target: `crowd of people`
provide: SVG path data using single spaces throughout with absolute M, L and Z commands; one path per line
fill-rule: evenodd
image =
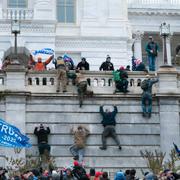
M 107 171 L 97 171 L 93 168 L 90 169 L 88 174 L 85 169 L 83 163 L 84 151 L 86 140 L 90 133 L 88 129 L 79 125 L 76 129 L 70 129 L 74 137 L 74 143 L 69 149 L 74 159 L 73 165 L 68 165 L 68 167 L 61 169 L 47 169 L 42 170 L 41 168 L 31 169 L 21 174 L 19 172 L 12 178 L 15 180 L 36 180 L 38 179 L 47 180 L 51 179 L 56 180 L 107 180 L 112 179 Z M 36 62 L 32 56 L 31 54 L 27 66 L 29 70 L 42 71 L 47 70 L 47 66 L 51 61 L 57 71 L 57 85 L 56 90 L 57 94 L 61 89 L 63 93 L 67 92 L 68 78 L 71 78 L 74 84 L 77 85 L 77 89 L 79 98 L 79 102 L 80 108 L 83 104 L 84 95 L 93 95 L 93 91 L 88 91 L 87 87 L 89 83 L 87 79 L 82 75 L 81 70 L 90 70 L 90 66 L 84 57 L 81 60 L 76 66 L 71 58 L 66 55 L 55 58 L 52 54 L 47 60 L 43 61 L 41 57 L 38 57 Z M 130 65 L 125 66 L 127 67 L 120 66 L 119 70 L 115 70 L 110 56 L 107 54 L 106 60 L 100 65 L 99 70 L 102 71 L 112 71 L 116 89 L 114 93 L 121 92 L 128 93 L 128 71 L 143 71 L 149 73 L 145 65 L 141 60 L 137 59 L 133 56 L 132 59 L 132 69 Z M 117 113 L 117 108 L 115 105 L 113 111 L 111 111 L 107 108 L 103 110 L 103 106 L 100 106 L 100 112 L 102 116 L 101 124 L 103 125 L 104 129 L 102 133 L 102 143 L 101 150 L 107 150 L 106 138 L 109 136 L 113 138 L 117 145 L 120 151 L 122 148 L 116 133 L 115 127 L 116 123 L 115 117 Z M 158 79 L 151 79 L 148 75 L 145 81 L 140 84 L 143 91 L 142 96 L 142 113 L 143 117 L 151 117 L 152 101 L 152 85 L 158 81 Z M 50 132 L 50 128 L 45 127 L 41 124 L 39 127 L 35 127 L 34 133 L 38 138 L 39 155 L 44 155 L 44 149 L 49 156 L 51 147 L 48 144 L 47 136 Z M 154 180 L 158 179 L 163 180 L 173 180 L 180 179 L 180 172 L 173 172 L 166 168 L 165 170 L 156 175 L 151 172 L 145 172 L 142 179 L 147 180 Z M 148 44 L 146 45 L 146 49 L 149 66 L 149 71 L 155 71 L 156 58 L 158 55 L 159 48 L 150 35 Z M 135 169 L 123 171 L 120 170 L 114 174 L 113 180 L 138 180 Z M 0 169 L 0 180 L 7 180 L 6 174 L 8 172 L 4 169 Z M 2 69 L 5 69 L 8 65 L 12 63 L 10 58 L 7 57 L 4 62 Z M 71 74 L 69 70 L 76 70 L 76 72 Z M 176 50 L 178 52 L 180 48 Z
M 118 180 L 176 180 L 180 179 L 180 169 L 176 172 L 170 171 L 172 170 L 166 169 L 164 170 L 159 172 L 159 174 L 155 174 L 149 171 L 143 173 L 141 177 L 138 177 L 135 169 L 128 169 L 124 171 L 120 170 L 115 173 L 113 175 L 106 171 L 98 171 L 94 168 L 89 168 L 91 169 L 87 170 L 80 164 L 75 160 L 72 165 L 62 168 L 58 168 L 47 170 L 42 170 L 42 168 L 38 168 L 30 169 L 26 171 L 21 173 L 17 171 L 16 172 L 12 177 L 8 176 L 8 172 L 5 168 L 0 168 L 0 179 L 3 180 L 11 179 L 14 180 L 66 180 L 111 180 L 109 179 Z

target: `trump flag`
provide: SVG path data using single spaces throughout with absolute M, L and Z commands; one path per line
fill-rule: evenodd
M 16 148 L 31 147 L 32 145 L 28 143 L 29 139 L 29 138 L 21 133 L 19 129 L 16 127 L 8 123 L 1 119 L 0 120 L 0 146 L 10 147 L 12 148 Z

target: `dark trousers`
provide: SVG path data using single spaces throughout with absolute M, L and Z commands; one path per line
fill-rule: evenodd
M 102 136 L 102 140 L 103 148 L 106 148 L 107 146 L 106 142 L 106 138 L 110 136 L 111 137 L 114 139 L 118 146 L 120 146 L 120 142 L 118 138 L 115 130 L 115 126 L 111 125 L 107 125 L 104 129 Z
M 38 144 L 39 154 L 42 155 L 45 153 L 50 154 L 50 145 L 45 143 L 40 143 Z
M 142 109 L 143 113 L 147 113 L 151 114 L 152 108 L 152 95 L 149 93 L 143 93 L 142 98 Z
M 79 103 L 80 107 L 81 107 L 83 103 L 84 95 L 86 94 L 87 90 L 87 82 L 85 81 L 81 82 L 78 84 L 78 91 Z
M 126 79 L 122 79 L 124 80 L 118 81 L 114 84 L 116 84 L 116 89 L 120 91 L 121 92 L 127 92 L 128 85 L 128 81 Z

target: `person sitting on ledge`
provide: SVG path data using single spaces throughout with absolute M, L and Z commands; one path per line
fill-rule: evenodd
M 122 92 L 126 93 L 130 91 L 127 90 L 128 86 L 128 82 L 129 83 L 127 79 L 128 79 L 128 75 L 126 70 L 125 70 L 123 66 L 121 66 L 119 70 L 115 71 L 113 71 L 113 76 L 115 83 L 116 89 L 114 93 L 118 92 Z
M 7 66 L 11 64 L 12 62 L 10 58 L 11 57 L 6 57 L 4 61 L 3 62 L 2 67 L 3 71 L 6 67 L 7 69 Z

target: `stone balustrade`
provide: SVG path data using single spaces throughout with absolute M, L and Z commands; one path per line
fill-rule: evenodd
M 161 8 L 159 7 L 160 5 L 165 6 L 169 5 L 169 7 L 173 8 L 170 6 L 179 6 L 180 8 L 180 1 L 178 0 L 128 0 L 128 3 L 129 7 L 137 7 L 142 8 L 146 6 L 146 7 L 151 8 L 151 6 L 155 8 Z M 149 6 L 150 4 L 150 7 Z
M 19 9 L 11 8 L 6 8 L 8 9 L 3 9 L 3 18 L 6 19 L 13 19 L 28 20 L 32 20 L 33 18 L 34 13 L 32 9 L 26 9 L 22 8 L 24 9 L 17 8 Z
M 40 72 L 34 71 L 27 71 L 25 77 L 25 88 L 24 90 L 29 92 L 36 93 L 56 93 L 56 70 L 49 70 L 47 71 Z M 115 84 L 113 80 L 113 77 L 112 72 L 89 71 L 84 71 L 83 73 L 90 83 L 90 84 L 89 88 L 95 92 L 93 93 L 100 94 L 113 94 L 113 93 L 115 89 Z M 141 81 L 145 78 L 146 74 L 143 72 L 128 72 L 129 79 L 128 77 L 129 84 L 128 89 L 130 94 L 140 94 L 142 91 L 140 87 Z M 5 72 L 1 71 L 0 74 L 0 91 L 7 90 L 11 90 L 7 87 L 6 76 Z M 72 80 L 70 79 L 69 78 L 68 87 L 68 93 L 72 93 L 76 95 L 77 91 L 76 87 L 72 84 Z M 179 89 L 180 87 L 180 73 L 178 73 L 177 78 L 177 85 Z M 157 93 L 158 84 L 155 84 L 155 86 L 153 86 L 153 92 Z M 154 72 L 149 75 L 153 78 L 155 77 L 155 76 Z
M 35 92 L 44 92 L 55 93 L 56 91 L 56 71 L 54 70 L 50 70 L 48 71 L 40 72 L 30 71 L 27 73 L 26 78 L 26 86 L 28 91 Z M 113 80 L 112 72 L 108 72 L 90 71 L 85 71 L 87 72 L 83 72 L 88 81 L 89 78 L 90 86 L 88 87 L 94 91 L 94 93 L 112 94 L 114 92 L 115 88 L 115 84 Z M 142 81 L 145 77 L 145 73 L 141 72 L 129 72 L 129 79 L 128 77 L 129 85 L 129 91 L 132 93 L 141 93 L 142 91 L 140 87 L 140 85 Z M 69 78 L 68 91 L 69 92 L 76 93 L 76 87 L 72 85 L 72 82 Z M 151 77 L 155 76 L 152 72 Z

